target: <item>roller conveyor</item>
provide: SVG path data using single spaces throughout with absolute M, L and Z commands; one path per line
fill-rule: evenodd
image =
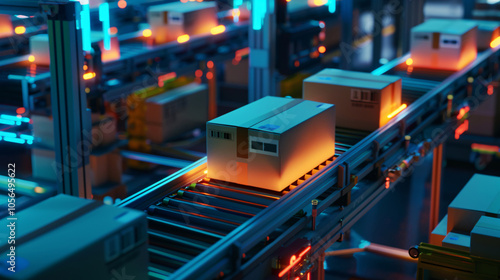
M 431 71 L 427 78 L 423 72 L 415 71 L 409 73 L 402 58 L 380 74 L 400 75 L 403 79 L 403 103 L 409 104 L 408 108 L 382 128 L 373 133 L 336 128 L 336 154 L 328 161 L 303 176 L 280 194 L 205 179 L 206 163 L 204 159 L 148 188 L 123 202 L 123 206 L 148 209 L 152 240 L 157 243 L 159 236 L 182 233 L 187 239 L 168 239 L 164 242 L 185 242 L 189 244 L 201 237 L 210 239 L 205 245 L 214 244 L 202 252 L 186 246 L 190 253 L 200 253 L 187 264 L 172 272 L 177 263 L 168 266 L 161 254 L 155 254 L 151 261 L 150 275 L 153 280 L 160 266 L 169 267 L 162 275 L 176 279 L 211 279 L 223 272 L 231 278 L 260 277 L 251 273 L 258 273 L 254 269 L 278 253 L 287 240 L 304 238 L 312 242 L 310 262 L 320 261 L 319 257 L 324 250 L 341 237 L 341 231 L 346 230 L 384 196 L 386 187 L 399 180 L 387 181 L 390 168 L 406 157 L 410 151 L 426 153 L 434 146 L 446 139 L 445 134 L 452 132 L 461 122 L 455 118 L 442 122 L 447 106 L 446 95 L 454 94 L 453 111 L 460 107 L 468 92 L 482 95 L 481 91 L 470 91 L 467 87 L 486 87 L 479 83 L 469 83 L 469 77 L 481 78 L 487 83 L 498 76 L 498 48 L 479 55 L 477 60 L 461 71 L 454 73 Z M 403 135 L 415 137 L 430 128 L 439 128 L 442 134 L 435 136 L 434 142 L 411 143 L 410 150 L 405 152 Z M 314 232 L 310 228 L 310 202 L 312 198 L 319 199 L 317 228 Z M 192 211 L 186 211 L 179 216 L 180 205 L 190 206 Z M 154 216 L 159 209 L 176 215 Z M 169 249 L 183 246 L 169 245 Z M 345 205 L 341 210 L 334 205 Z M 179 249 L 180 257 L 186 253 Z M 163 205 L 166 197 L 168 204 Z

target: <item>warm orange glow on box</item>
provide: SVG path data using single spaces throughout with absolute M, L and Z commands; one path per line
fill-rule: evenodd
M 110 43 L 111 48 L 108 50 L 104 49 L 103 41 L 100 41 L 99 44 L 101 51 L 101 58 L 103 62 L 111 61 L 116 60 L 120 58 L 120 53 L 119 42 L 117 37 L 111 37 L 111 45 Z
M 211 30 L 211 34 L 214 35 L 223 33 L 225 30 L 226 29 L 224 25 L 219 25 L 217 26 L 212 28 Z
M 0 14 L 0 38 L 12 36 L 13 32 L 13 28 L 10 15 L 2 14 Z
M 326 52 L 326 47 L 325 46 L 322 46 L 318 47 L 319 54 L 320 53 L 322 54 Z
M 233 9 L 232 12 L 232 16 L 235 17 L 239 17 L 241 15 L 241 11 L 238 9 Z
M 387 116 L 387 118 L 391 119 L 392 118 L 398 114 L 408 106 L 405 104 L 403 104 L 394 111 Z
M 494 48 L 498 46 L 499 44 L 500 46 L 500 36 L 491 41 L 490 46 L 492 48 Z
M 413 63 L 413 59 L 412 58 L 408 58 L 406 61 L 406 65 L 411 66 Z
M 24 34 L 26 32 L 26 28 L 23 26 L 17 26 L 14 31 L 17 34 Z
M 186 34 L 179 36 L 177 39 L 178 42 L 180 43 L 184 43 L 188 41 L 189 41 L 190 38 L 188 34 Z
M 145 29 L 144 31 L 143 29 L 142 35 L 147 38 L 148 36 L 149 38 L 152 34 L 152 31 L 149 29 Z
M 31 55 L 28 57 L 28 61 L 30 62 L 34 62 L 35 60 L 35 56 Z
M 88 80 L 94 78 L 96 76 L 95 72 L 87 72 L 89 73 L 85 73 L 83 76 L 83 79 L 86 80 Z

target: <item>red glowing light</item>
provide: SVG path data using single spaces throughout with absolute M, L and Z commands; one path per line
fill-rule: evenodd
M 492 95 L 494 92 L 494 90 L 493 85 L 488 85 L 487 89 L 487 93 L 488 95 Z
M 459 110 L 459 114 L 457 115 L 457 119 L 460 120 L 465 116 L 465 114 L 469 112 L 470 108 L 469 106 L 466 106 L 464 107 Z
M 298 258 L 294 255 L 291 257 L 289 266 L 288 266 L 280 272 L 278 276 L 281 277 L 284 275 L 293 267 L 298 263 L 299 263 L 304 255 L 311 250 L 311 246 L 309 246 L 300 253 Z
M 390 178 L 388 177 L 386 177 L 385 186 L 385 187 L 387 190 L 390 186 Z
M 310 280 L 310 272 L 308 272 L 307 276 L 307 280 Z
M 235 60 L 240 61 L 242 57 L 248 55 L 250 51 L 250 49 L 251 48 L 247 47 L 236 51 L 235 54 Z
M 297 59 L 294 63 L 295 68 L 296 67 L 299 67 L 300 65 L 300 63 Z
M 16 113 L 18 114 L 22 114 L 26 112 L 24 111 L 26 111 L 24 107 L 20 107 L 16 109 Z
M 325 54 L 326 50 L 325 46 L 320 46 L 318 49 L 319 53 L 323 54 L 324 52 Z
M 122 9 L 126 8 L 127 4 L 128 3 L 124 0 L 119 0 L 118 3 L 118 7 Z
M 209 80 L 213 78 L 213 73 L 212 72 L 208 72 L 206 75 L 207 79 L 209 79 Z
M 466 120 L 455 130 L 455 139 L 458 140 L 460 136 L 461 135 L 466 131 L 467 131 L 469 126 L 469 122 L 470 121 Z
M 210 69 L 211 69 L 215 66 L 214 65 L 213 61 L 208 61 L 207 63 L 207 67 Z
M 195 71 L 195 75 L 197 78 L 201 78 L 203 74 L 203 71 L 199 69 Z
M 158 79 L 158 85 L 159 87 L 163 87 L 164 86 L 164 82 L 167 81 L 171 80 L 176 78 L 176 74 L 175 72 L 171 72 L 164 75 L 159 76 Z

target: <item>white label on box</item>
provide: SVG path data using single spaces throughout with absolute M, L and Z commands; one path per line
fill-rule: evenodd
M 182 13 L 170 12 L 168 14 L 168 24 L 171 25 L 182 25 L 184 20 L 183 15 Z
M 441 34 L 440 37 L 440 48 L 460 48 L 461 43 L 461 39 L 460 36 L 456 35 Z
M 351 89 L 351 100 L 354 101 L 369 102 L 373 102 L 372 97 L 372 92 L 369 90 Z
M 278 144 L 278 140 L 264 138 L 252 136 L 249 137 L 250 142 L 249 147 L 249 151 L 253 153 L 259 153 L 261 154 L 275 156 L 279 156 L 278 149 L 279 145 Z

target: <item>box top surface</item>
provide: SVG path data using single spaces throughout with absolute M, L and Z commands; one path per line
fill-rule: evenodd
M 208 88 L 205 84 L 190 83 L 190 84 L 185 85 L 174 89 L 169 90 L 165 92 L 152 97 L 148 98 L 146 102 L 149 103 L 165 104 L 174 100 L 191 94 L 194 92 L 203 90 Z
M 378 89 L 383 89 L 395 82 L 401 79 L 400 77 L 387 75 L 383 75 L 379 76 L 368 73 L 359 72 L 353 71 L 349 71 L 337 69 L 325 69 L 304 80 L 304 83 L 313 83 L 330 84 L 340 86 L 353 87 L 357 88 Z
M 443 243 L 454 244 L 465 247 L 470 247 L 470 236 L 453 232 L 449 232 L 442 241 Z
M 479 20 L 478 20 L 467 20 L 477 24 L 479 30 L 492 31 L 493 31 L 498 28 L 500 28 L 500 21 Z
M 487 216 L 482 216 L 478 221 L 471 232 L 471 234 L 486 234 L 495 236 L 499 238 L 500 238 L 500 218 L 489 217 Z
M 454 20 L 446 19 L 429 19 L 423 23 L 412 28 L 411 32 L 437 32 L 443 34 L 463 35 L 469 31 L 477 26 L 477 23 L 468 20 L 464 20 L 452 19 Z
M 171 3 L 151 6 L 148 8 L 148 12 L 163 12 L 168 11 L 173 12 L 186 13 L 216 6 L 215 2 L 188 2 L 184 3 L 180 2 L 173 2 Z
M 472 210 L 483 212 L 500 214 L 500 177 L 479 174 L 475 174 L 464 187 L 451 203 L 450 202 L 449 208 L 454 208 Z
M 305 100 L 267 96 L 210 121 L 207 124 L 211 124 L 247 128 L 274 133 L 281 133 L 319 113 L 333 106 L 334 105 Z
M 256 124 L 251 127 L 252 130 L 263 131 L 271 133 L 280 134 L 290 129 L 328 109 L 335 106 L 330 104 L 316 102 L 312 101 L 305 100 L 301 102 L 285 111 L 282 112 L 264 120 Z

